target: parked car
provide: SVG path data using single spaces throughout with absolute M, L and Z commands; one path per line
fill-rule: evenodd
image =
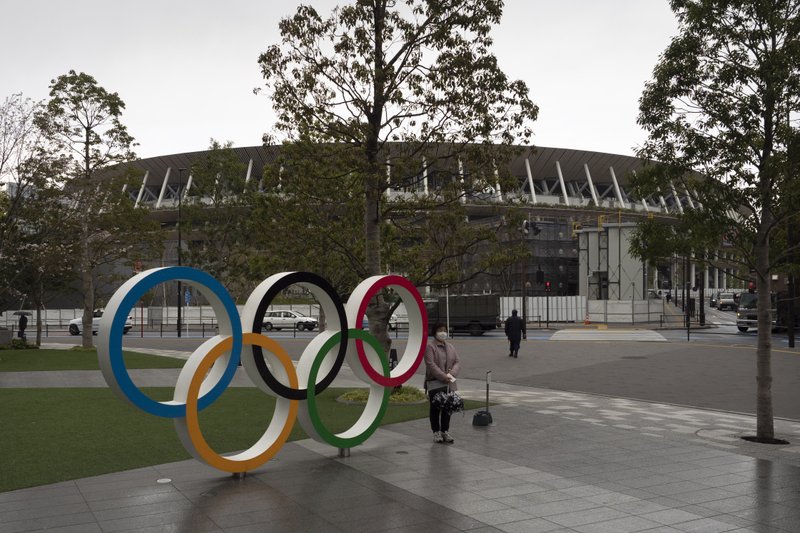
M 712 294 L 710 301 L 710 307 L 715 308 L 717 307 L 717 305 L 719 297 L 720 292 L 716 292 Z
M 69 321 L 69 333 L 72 335 L 80 335 L 82 330 L 82 318 L 77 318 Z M 99 323 L 104 311 L 100 310 L 93 311 L 92 326 L 92 334 L 96 335 L 99 328 Z M 123 330 L 123 334 L 127 334 L 133 327 L 132 317 L 128 316 Z
M 718 296 L 717 305 L 717 309 L 722 310 L 729 309 L 735 311 L 738 309 L 738 304 L 736 299 L 734 293 L 726 292 L 720 292 Z
M 312 317 L 306 316 L 299 312 L 290 310 L 281 310 L 277 311 L 267 311 L 262 322 L 262 327 L 266 330 L 296 329 L 300 331 L 304 329 L 310 331 L 314 329 L 318 326 L 318 320 Z

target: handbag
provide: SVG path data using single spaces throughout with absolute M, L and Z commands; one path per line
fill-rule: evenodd
M 427 380 L 425 383 L 427 392 L 429 393 L 433 392 L 440 391 L 449 389 L 449 383 L 446 383 L 439 380 L 434 379 L 432 380 Z

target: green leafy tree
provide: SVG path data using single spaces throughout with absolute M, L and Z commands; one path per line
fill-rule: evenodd
M 651 223 L 642 226 L 641 242 L 653 251 L 666 243 L 679 253 L 718 248 L 724 239 L 733 243 L 741 260 L 754 271 L 758 297 L 757 394 L 757 438 L 767 441 L 774 439 L 772 396 L 770 300 L 771 274 L 785 262 L 789 248 L 774 244 L 788 222 L 797 223 L 797 203 L 792 198 L 797 178 L 789 173 L 787 148 L 796 132 L 800 93 L 800 3 L 796 0 L 695 1 L 671 0 L 671 6 L 679 21 L 679 34 L 664 51 L 640 100 L 639 122 L 650 135 L 638 155 L 661 162 L 636 179 L 644 194 L 669 189 L 672 182 L 688 189 L 697 207 L 679 216 L 675 232 Z
M 6 187 L 5 192 L 0 192 L 0 266 L 3 274 L 0 278 L 0 303 L 19 303 L 21 293 L 17 278 L 19 273 L 8 266 L 16 261 L 15 254 L 19 251 L 20 239 L 24 234 L 25 224 L 21 222 L 21 216 L 28 202 L 37 191 L 56 185 L 55 181 L 49 179 L 51 167 L 56 163 L 48 149 L 48 143 L 35 124 L 34 118 L 41 105 L 18 93 L 6 98 L 0 106 L 0 180 Z
M 65 258 L 73 256 L 76 249 L 73 227 L 74 221 L 69 208 L 60 200 L 60 192 L 57 188 L 44 186 L 30 192 L 18 212 L 16 221 L 20 230 L 15 236 L 13 252 L 8 254 L 0 266 L 0 277 L 15 280 L 10 289 L 20 301 L 28 303 L 35 310 L 36 320 L 36 346 L 41 345 L 42 335 L 42 326 L 41 313 L 49 299 L 63 289 L 67 288 L 75 278 L 74 270 Z M 41 159 L 37 163 L 37 170 L 41 170 Z
M 159 248 L 160 240 L 155 223 L 146 220 L 146 210 L 134 206 L 123 190 L 123 182 L 130 178 L 121 170 L 109 170 L 110 166 L 133 159 L 134 140 L 120 120 L 125 106 L 118 94 L 108 92 L 90 75 L 71 71 L 51 81 L 49 98 L 43 111 L 36 116 L 37 125 L 71 162 L 65 171 L 62 201 L 68 205 L 76 222 L 77 266 L 84 306 L 82 319 L 83 347 L 92 347 L 92 321 L 98 277 L 105 271 L 112 271 L 111 266 L 122 261 L 153 256 Z
M 314 214 L 324 214 L 306 220 L 306 232 L 297 224 L 279 230 L 293 232 L 300 241 L 321 240 L 320 257 L 338 256 L 331 264 L 348 268 L 355 278 L 382 273 L 390 262 L 401 265 L 398 247 L 416 242 L 425 233 L 403 234 L 402 228 L 420 228 L 439 219 L 429 200 L 438 196 L 438 208 L 463 209 L 459 198 L 495 185 L 508 177 L 494 161 L 506 161 L 513 143 L 527 144 L 532 134 L 530 124 L 538 115 L 524 82 L 508 80 L 491 51 L 490 28 L 501 20 L 502 0 L 363 0 L 337 8 L 325 19 L 311 6 L 300 6 L 294 16 L 280 21 L 282 42 L 270 47 L 258 58 L 277 117 L 276 132 L 286 138 L 283 157 L 266 181 L 281 179 L 282 191 L 304 189 L 306 197 L 319 196 L 319 202 L 308 205 Z M 422 257 L 422 247 L 404 258 L 417 257 L 435 266 L 430 277 L 457 264 L 458 247 L 481 238 L 467 235 L 469 228 L 461 224 L 449 228 L 460 235 L 428 247 L 426 252 L 441 251 L 453 261 L 440 261 L 439 257 Z M 404 203 L 385 199 L 386 189 L 409 190 L 418 188 L 424 174 L 434 171 L 454 177 L 458 187 L 442 186 L 435 196 L 410 198 Z M 371 331 L 387 345 L 385 327 L 390 308 L 380 298 L 367 309 Z M 341 194 L 328 198 L 327 209 L 323 192 L 333 188 Z M 361 228 L 354 233 L 350 223 L 358 214 Z M 331 231 L 347 222 L 347 234 Z M 425 269 L 410 264 L 406 271 L 420 273 Z M 419 216 L 420 208 L 431 214 L 428 219 Z M 304 186 L 295 181 L 303 178 L 313 182 Z M 388 228 L 387 222 L 403 221 Z M 395 256 L 387 256 L 394 245 Z
M 246 183 L 245 166 L 232 149 L 231 143 L 222 144 L 212 140 L 209 153 L 191 167 L 192 182 L 185 199 L 182 221 L 187 229 L 184 238 L 188 249 L 185 258 L 188 264 L 206 271 L 223 283 L 237 298 L 247 293 L 250 287 L 249 266 L 253 239 L 250 232 L 252 224 L 249 214 L 252 198 L 253 185 Z

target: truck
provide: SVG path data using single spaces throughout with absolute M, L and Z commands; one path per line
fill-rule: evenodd
M 771 293 L 771 320 L 773 329 L 785 329 L 789 326 L 790 306 L 794 302 L 794 326 L 796 330 L 800 324 L 800 308 L 797 301 L 793 302 L 787 293 Z M 752 328 L 757 329 L 757 293 L 753 292 L 746 292 L 741 294 L 738 305 L 736 326 L 740 332 L 745 332 Z
M 449 307 L 449 325 L 451 333 L 468 333 L 474 336 L 482 335 L 487 331 L 493 330 L 501 326 L 500 315 L 500 299 L 498 295 L 458 295 L 424 300 L 428 316 L 429 334 L 433 336 L 436 323 L 448 324 L 448 305 Z

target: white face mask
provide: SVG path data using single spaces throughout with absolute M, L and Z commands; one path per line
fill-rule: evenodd
M 448 336 L 446 331 L 440 331 L 438 333 L 437 331 L 435 336 L 437 340 L 442 341 L 442 342 L 446 340 Z

